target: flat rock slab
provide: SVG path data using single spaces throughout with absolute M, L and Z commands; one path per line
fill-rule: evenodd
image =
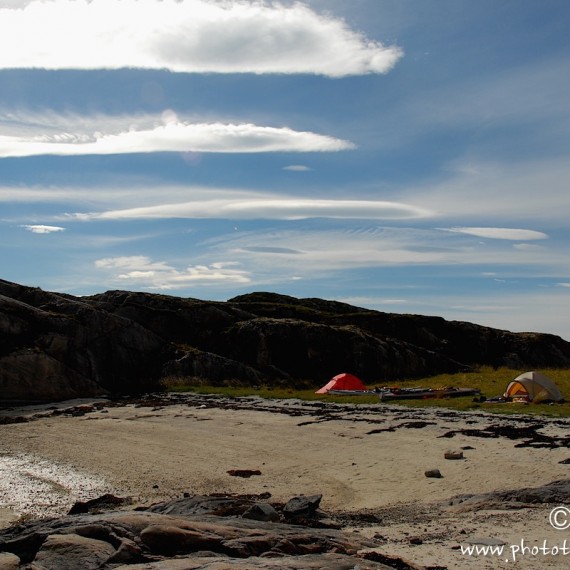
M 225 568 L 284 568 L 299 569 L 326 568 L 332 570 L 355 569 L 364 561 L 356 553 L 362 549 L 377 545 L 355 533 L 345 533 L 336 529 L 315 528 L 294 524 L 255 520 L 232 515 L 223 517 L 207 514 L 173 515 L 141 510 L 69 515 L 56 519 L 35 521 L 0 531 L 0 552 L 8 552 L 12 560 L 20 559 L 23 564 L 31 564 L 30 568 L 45 570 L 59 570 L 129 568 L 200 569 L 221 570 Z M 384 565 L 366 561 L 364 568 L 389 568 Z
M 51 570 L 76 570 L 80 568 L 84 570 L 96 570 L 115 553 L 115 548 L 107 542 L 100 540 L 84 537 L 74 534 L 49 535 L 42 545 L 34 560 L 42 569 Z
M 543 486 L 527 488 L 497 491 L 489 493 L 468 495 L 462 495 L 452 498 L 447 505 L 459 512 L 471 510 L 501 508 L 522 508 L 528 505 L 553 504 L 563 504 L 567 503 L 570 496 L 570 480 L 566 479 L 552 482 Z
M 307 555 L 295 557 L 289 556 L 276 558 L 254 557 L 245 559 L 234 559 L 223 557 L 211 557 L 199 556 L 188 558 L 167 560 L 158 562 L 118 566 L 113 570 L 228 570 L 232 569 L 241 570 L 270 570 L 274 569 L 287 570 L 353 570 L 358 567 L 364 570 L 393 570 L 393 566 L 334 553 L 318 555 Z

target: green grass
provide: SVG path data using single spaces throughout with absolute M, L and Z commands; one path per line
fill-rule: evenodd
M 558 386 L 563 394 L 569 401 L 561 404 L 495 404 L 475 402 L 472 396 L 455 398 L 395 401 L 389 403 L 404 407 L 415 408 L 434 407 L 465 411 L 476 410 L 505 414 L 526 414 L 565 417 L 570 417 L 570 369 L 541 369 L 540 371 L 550 377 Z M 228 386 L 213 386 L 204 384 L 203 380 L 188 378 L 172 378 L 164 380 L 165 390 L 177 392 L 192 392 L 202 394 L 216 394 L 232 397 L 257 396 L 270 399 L 280 399 L 295 398 L 310 401 L 321 401 L 356 404 L 374 404 L 383 405 L 377 396 L 339 396 L 314 394 L 314 389 L 306 390 L 297 390 L 285 387 L 262 386 L 258 387 Z M 505 368 L 494 369 L 490 367 L 483 367 L 475 372 L 439 375 L 422 379 L 405 380 L 383 384 L 377 383 L 368 387 L 388 385 L 409 388 L 414 387 L 441 388 L 445 386 L 478 388 L 485 397 L 489 398 L 502 394 L 509 382 L 524 371 Z

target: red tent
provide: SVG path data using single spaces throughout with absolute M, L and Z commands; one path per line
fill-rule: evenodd
M 342 373 L 335 376 L 324 386 L 315 392 L 318 394 L 324 394 L 332 389 L 336 390 L 359 391 L 366 391 L 367 388 L 359 378 L 349 373 Z

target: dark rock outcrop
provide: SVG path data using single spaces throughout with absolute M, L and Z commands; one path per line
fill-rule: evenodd
M 162 364 L 172 350 L 160 337 L 137 323 L 100 309 L 77 298 L 47 292 L 0 281 L 0 401 L 49 401 L 101 395 L 116 392 L 138 392 L 155 386 Z
M 134 394 L 156 389 L 163 378 L 198 378 L 214 384 L 232 383 L 244 385 L 283 384 L 317 388 L 338 372 L 349 371 L 359 376 L 368 384 L 461 371 L 471 366 L 486 365 L 528 368 L 570 366 L 570 343 L 553 335 L 533 333 L 513 333 L 467 323 L 450 322 L 440 318 L 383 313 L 323 299 L 302 299 L 269 293 L 254 293 L 233 298 L 223 303 L 137 292 L 115 291 L 84 297 L 53 293 L 0 280 L 0 402 L 51 401 L 90 396 Z
M 565 479 L 552 482 L 542 486 L 517 489 L 500 490 L 482 494 L 462 495 L 457 496 L 445 503 L 453 510 L 457 512 L 486 509 L 511 509 L 524 508 L 530 505 L 552 504 L 561 505 L 567 504 L 570 499 L 570 480 Z

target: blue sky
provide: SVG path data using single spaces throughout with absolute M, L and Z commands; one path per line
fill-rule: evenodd
M 569 190 L 570 170 L 570 3 L 565 0 L 312 0 L 297 2 L 171 0 L 0 1 L 0 278 L 78 296 L 122 288 L 221 301 L 251 291 L 273 291 L 300 297 L 322 297 L 389 312 L 434 315 L 516 331 L 550 332 L 570 340 Z

